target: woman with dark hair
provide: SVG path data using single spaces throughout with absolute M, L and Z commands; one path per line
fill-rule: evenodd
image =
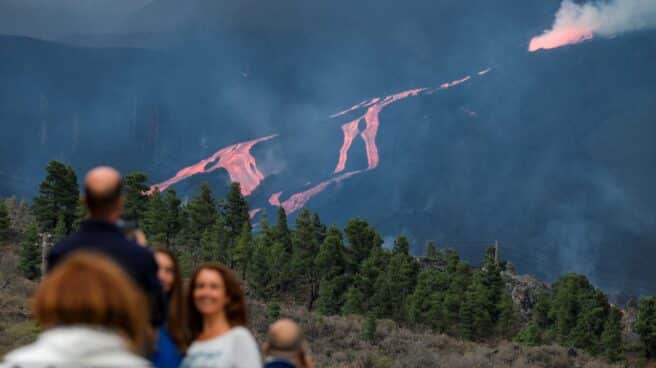
M 224 368 L 262 368 L 262 359 L 255 339 L 246 327 L 247 321 L 245 298 L 238 280 L 232 271 L 222 265 L 214 264 L 207 264 L 196 269 L 192 276 L 187 296 L 188 322 L 192 343 L 182 364 L 182 368 L 198 368 L 203 367 Z
M 184 353 L 188 346 L 188 339 L 187 328 L 184 319 L 184 302 L 182 280 L 178 263 L 176 258 L 170 251 L 163 249 L 157 249 L 154 253 L 158 269 L 158 277 L 161 283 L 168 302 L 167 315 L 165 325 L 158 330 L 155 351 L 151 354 L 150 359 L 157 368 L 177 368 L 181 363 Z
M 38 337 L 36 342 L 9 353 L 4 359 L 4 363 L 9 367 L 149 367 L 150 363 L 140 356 L 147 345 L 147 333 L 149 326 L 148 310 L 145 297 L 118 265 L 100 255 L 81 252 L 77 252 L 70 255 L 43 279 L 36 291 L 32 306 L 35 319 L 44 330 Z

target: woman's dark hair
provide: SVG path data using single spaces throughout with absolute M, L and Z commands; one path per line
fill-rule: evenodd
M 166 324 L 169 332 L 175 344 L 179 350 L 183 352 L 187 350 L 189 340 L 187 327 L 185 319 L 184 303 L 183 282 L 178 261 L 174 254 L 170 251 L 166 249 L 158 249 L 154 252 L 167 256 L 171 261 L 173 265 L 173 270 L 174 280 L 170 290 L 167 296 L 169 301 L 168 308 L 168 314 Z
M 194 300 L 194 290 L 197 284 L 197 279 L 201 271 L 206 270 L 210 270 L 219 273 L 223 280 L 226 295 L 229 300 L 225 308 L 226 317 L 231 327 L 244 326 L 247 324 L 247 315 L 245 299 L 240 283 L 234 272 L 225 266 L 218 264 L 206 264 L 199 267 L 194 271 L 190 281 L 187 297 L 188 324 L 190 332 L 190 338 L 192 341 L 198 337 L 202 331 L 203 325 L 203 318 L 196 306 Z

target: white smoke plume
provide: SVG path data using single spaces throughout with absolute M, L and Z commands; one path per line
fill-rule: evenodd
M 548 49 L 579 42 L 589 39 L 594 36 L 611 37 L 617 34 L 641 29 L 656 28 L 656 0 L 615 0 L 591 2 L 579 5 L 570 0 L 564 0 L 556 15 L 554 24 L 551 30 L 546 31 L 543 35 L 535 37 L 530 42 L 529 51 L 535 51 L 542 48 Z

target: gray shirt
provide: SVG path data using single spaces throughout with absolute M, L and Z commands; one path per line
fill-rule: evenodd
M 256 341 L 250 332 L 245 327 L 234 327 L 228 332 L 222 335 L 212 339 L 203 341 L 196 341 L 192 343 L 182 364 L 181 368 L 262 368 L 262 359 Z

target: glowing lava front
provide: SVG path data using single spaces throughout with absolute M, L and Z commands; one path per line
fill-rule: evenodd
M 529 51 L 534 52 L 540 49 L 551 49 L 567 45 L 579 43 L 593 38 L 593 34 L 590 30 L 583 28 L 565 28 L 563 29 L 551 30 L 540 36 L 533 37 L 529 44 Z
M 232 182 L 239 182 L 241 186 L 241 191 L 244 196 L 250 195 L 264 178 L 264 174 L 258 169 L 255 158 L 251 155 L 250 151 L 255 144 L 272 139 L 278 135 L 271 135 L 262 138 L 240 143 L 223 148 L 208 158 L 178 171 L 175 176 L 161 183 L 151 186 L 149 193 L 157 189 L 161 192 L 173 185 L 192 176 L 203 173 L 208 173 L 223 168 L 227 171 Z

